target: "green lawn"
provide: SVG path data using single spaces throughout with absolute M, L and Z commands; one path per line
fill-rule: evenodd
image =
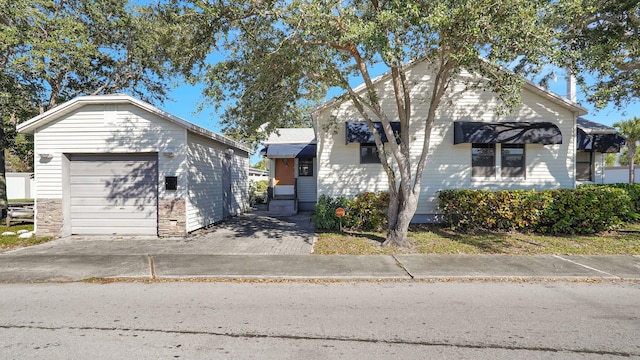
M 33 237 L 26 239 L 21 239 L 16 235 L 9 236 L 0 236 L 0 252 L 22 247 L 30 246 L 49 241 L 52 238 L 48 237 Z M 33 231 L 34 225 L 31 223 L 18 223 L 9 227 L 7 227 L 4 219 L 2 219 L 2 225 L 0 225 L 0 234 L 6 232 L 12 232 L 17 233 L 17 231 L 24 229 L 29 231 Z
M 314 249 L 315 254 L 351 254 L 356 255 L 379 254 L 500 254 L 523 255 L 556 254 L 605 255 L 640 255 L 640 232 L 613 232 L 587 236 L 553 236 L 511 233 L 484 232 L 470 233 L 458 233 L 445 228 L 433 226 L 414 227 L 410 233 L 410 243 L 406 248 L 390 247 L 382 247 L 381 244 L 384 240 L 385 233 L 319 233 Z

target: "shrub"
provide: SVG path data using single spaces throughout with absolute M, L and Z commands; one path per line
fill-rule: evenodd
M 381 230 L 387 227 L 387 211 L 390 197 L 388 192 L 365 192 L 357 195 L 351 202 L 350 207 L 351 227 L 356 230 L 364 230 L 366 231 Z
M 344 197 L 333 198 L 325 195 L 321 195 L 316 205 L 314 215 L 314 220 L 318 229 L 331 230 L 338 230 L 340 227 L 340 219 L 335 216 L 335 210 L 340 207 L 345 209 L 346 213 L 342 220 L 342 227 L 358 231 L 382 230 L 386 225 L 386 212 L 389 202 L 389 194 L 386 192 L 364 192 L 351 199 Z
M 479 229 L 531 231 L 532 227 L 537 224 L 549 200 L 546 194 L 533 191 L 519 190 L 503 190 L 494 192 L 487 190 L 442 190 L 439 195 L 439 206 L 445 217 L 445 221 L 449 226 L 464 230 Z
M 347 209 L 347 213 L 343 218 L 343 227 L 349 223 L 350 217 L 348 209 L 351 201 L 348 198 L 344 197 L 333 198 L 325 195 L 321 195 L 316 204 L 314 212 L 313 219 L 318 229 L 329 230 L 338 230 L 340 227 L 340 219 L 335 216 L 335 210 L 341 207 Z
M 266 203 L 267 198 L 268 180 L 261 180 L 257 181 L 249 181 L 249 201 L 251 206 L 260 203 Z
M 465 230 L 478 229 L 531 231 L 555 234 L 588 234 L 612 229 L 633 216 L 631 199 L 624 190 L 591 185 L 572 189 L 547 190 L 543 191 L 505 190 L 495 192 L 484 190 L 445 190 L 440 192 L 439 205 L 448 226 Z
M 618 183 L 610 184 L 598 185 L 601 186 L 613 188 L 622 189 L 626 191 L 630 198 L 633 206 L 633 213 L 640 213 L 640 184 Z M 594 186 L 592 185 L 582 185 L 579 187 L 590 186 Z
M 631 199 L 625 190 L 608 187 L 589 185 L 573 189 L 566 189 L 548 190 L 553 200 L 550 205 L 545 211 L 538 226 L 538 231 L 553 234 L 588 234 L 612 229 L 619 226 L 629 219 L 633 213 Z

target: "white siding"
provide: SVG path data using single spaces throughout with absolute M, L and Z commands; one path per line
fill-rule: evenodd
M 188 137 L 188 198 L 186 207 L 187 215 L 187 231 L 189 232 L 222 220 L 224 216 L 223 185 L 223 171 L 225 152 L 229 147 L 195 134 L 190 133 Z M 231 171 L 231 204 L 230 215 L 236 215 L 246 210 L 248 203 L 248 154 L 236 149 L 231 157 L 230 167 Z
M 575 186 L 574 164 L 575 148 L 575 115 L 567 109 L 528 90 L 522 92 L 522 104 L 510 115 L 499 115 L 495 110 L 495 96 L 489 92 L 475 91 L 463 91 L 464 85 L 451 86 L 447 96 L 440 105 L 432 131 L 429 155 L 423 176 L 417 216 L 437 214 L 437 192 L 443 189 L 541 189 L 565 187 L 570 188 Z M 471 177 L 471 144 L 453 145 L 453 121 L 538 121 L 553 122 L 562 131 L 563 143 L 558 145 L 526 144 L 526 179 L 502 179 L 498 176 L 494 179 L 479 179 Z M 316 114 L 316 128 L 318 132 L 318 195 L 337 196 L 341 195 L 352 196 L 364 191 L 387 190 L 387 177 L 380 164 L 359 164 L 359 143 L 345 144 L 345 122 L 362 120 L 349 101 L 324 109 Z M 426 63 L 415 65 L 408 73 L 409 82 L 412 86 L 411 161 L 414 170 L 422 148 L 424 134 L 424 121 L 428 110 L 431 81 Z M 392 116 L 397 113 L 390 81 L 386 81 L 377 85 L 380 93 L 388 95 L 381 100 L 383 109 Z
M 606 183 L 605 182 L 605 153 L 594 152 L 593 157 L 594 155 L 594 177 L 595 183 L 600 184 Z
M 231 168 L 232 187 L 231 192 L 233 199 L 233 207 L 231 210 L 231 215 L 237 215 L 245 211 L 249 208 L 249 182 L 248 178 L 249 161 L 249 157 L 248 153 L 236 149 L 233 154 Z
M 68 114 L 38 130 L 35 134 L 35 148 L 36 198 L 63 198 L 63 181 L 62 156 L 66 153 L 135 153 L 139 152 L 152 153 L 156 152 L 161 153 L 167 149 L 173 149 L 176 155 L 172 158 L 160 155 L 158 159 L 159 179 L 164 179 L 165 175 L 179 175 L 179 190 L 186 188 L 186 179 L 178 174 L 184 173 L 183 165 L 186 155 L 181 149 L 180 145 L 186 142 L 186 130 L 132 105 L 88 105 Z M 48 153 L 54 154 L 52 159 L 41 159 L 37 154 Z M 164 189 L 160 189 L 160 196 L 164 196 Z
M 297 176 L 297 196 L 299 202 L 308 203 L 315 203 L 317 196 L 317 159 L 313 158 L 313 176 Z
M 223 219 L 223 208 L 222 163 L 222 159 L 224 155 L 224 147 L 219 144 L 211 142 L 204 138 L 193 134 L 189 134 L 188 139 L 188 193 L 186 206 L 187 218 L 187 232 L 189 232 Z

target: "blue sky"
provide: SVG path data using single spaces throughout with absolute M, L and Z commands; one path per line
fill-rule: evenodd
M 215 111 L 213 106 L 204 107 L 201 112 L 195 112 L 203 102 L 202 91 L 202 87 L 187 85 L 182 85 L 175 88 L 170 94 L 171 100 L 159 106 L 164 110 L 202 127 L 218 133 L 220 133 L 220 126 L 218 122 L 219 116 Z M 587 119 L 611 126 L 614 122 L 631 118 L 635 116 L 640 116 L 640 100 L 634 103 L 621 110 L 610 106 L 601 110 L 597 110 L 590 104 L 585 101 L 584 93 L 578 88 L 578 102 L 589 111 L 589 114 L 584 116 Z M 566 82 L 564 76 L 559 76 L 557 82 L 551 82 L 549 86 L 549 90 L 561 96 L 567 97 Z M 261 157 L 257 153 L 252 156 L 251 161 L 252 165 L 260 161 Z

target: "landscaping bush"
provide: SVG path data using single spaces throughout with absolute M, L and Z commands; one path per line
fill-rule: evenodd
M 342 218 L 342 225 L 345 226 L 349 223 L 350 217 L 350 213 L 348 209 L 351 201 L 346 197 L 333 198 L 325 195 L 321 195 L 316 204 L 314 212 L 313 219 L 318 229 L 327 230 L 338 230 L 340 227 L 340 219 L 335 216 L 335 210 L 341 207 L 347 210 L 347 214 Z
M 573 189 L 566 189 L 548 190 L 553 200 L 548 208 L 544 212 L 537 230 L 544 233 L 559 234 L 589 234 L 614 229 L 630 219 L 633 213 L 631 199 L 625 190 L 600 186 L 588 185 Z
M 373 231 L 385 229 L 387 226 L 387 211 L 390 197 L 388 192 L 366 192 L 357 195 L 351 202 L 350 207 L 351 227 L 355 230 Z
M 389 194 L 386 192 L 366 192 L 357 195 L 352 199 L 344 197 L 333 198 L 325 195 L 321 195 L 316 205 L 314 215 L 314 220 L 318 229 L 331 230 L 338 230 L 340 227 L 340 219 L 335 216 L 335 210 L 340 207 L 345 209 L 346 213 L 342 220 L 342 227 L 358 231 L 365 231 L 380 230 L 386 228 L 386 213 L 389 201 Z
M 267 200 L 268 180 L 261 180 L 257 181 L 249 181 L 249 201 L 251 206 L 254 206 L 256 204 L 264 204 Z
M 591 185 L 572 189 L 562 189 L 541 191 L 509 190 L 496 191 L 478 190 L 444 190 L 439 193 L 439 206 L 448 225 L 462 230 L 481 229 L 530 232 L 538 232 L 556 234 L 588 234 L 613 229 L 632 217 L 634 212 L 630 197 L 621 189 Z
M 622 189 L 625 190 L 630 197 L 633 207 L 633 213 L 640 213 L 640 184 L 618 183 L 613 184 L 604 184 L 599 186 Z M 582 185 L 579 187 L 588 186 L 594 186 L 592 185 Z
M 491 191 L 487 190 L 444 190 L 439 192 L 439 208 L 443 212 L 447 225 L 464 230 L 479 229 L 485 229 L 509 231 L 514 230 L 527 232 L 532 230 L 539 220 L 550 199 L 547 194 L 534 191 L 512 190 Z

